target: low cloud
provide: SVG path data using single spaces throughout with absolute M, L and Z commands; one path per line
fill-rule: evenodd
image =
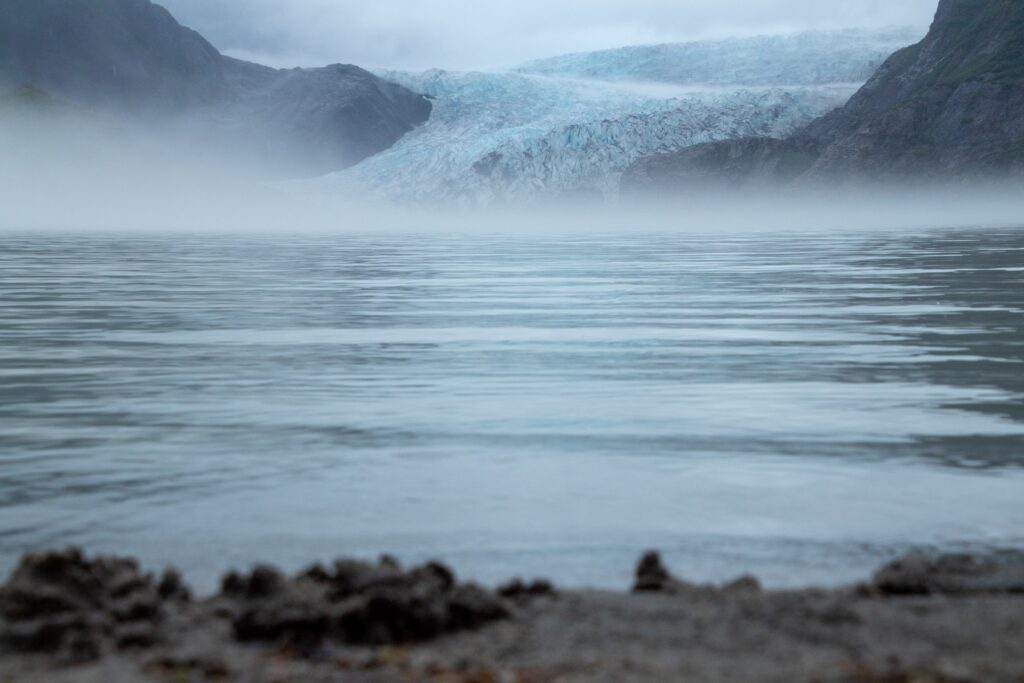
M 633 44 L 859 26 L 909 25 L 925 29 L 935 11 L 936 0 L 735 0 L 506 0 L 470 3 L 463 0 L 387 0 L 375 3 L 352 0 L 160 0 L 180 21 L 202 32 L 219 48 L 231 54 L 277 65 L 319 65 L 340 61 L 375 67 L 416 68 L 440 67 L 462 69 L 507 65 L 545 56 Z

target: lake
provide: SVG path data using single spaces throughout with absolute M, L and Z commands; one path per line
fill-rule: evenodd
M 134 554 L 150 568 L 175 563 L 204 591 L 224 569 L 266 559 L 294 569 L 318 559 L 389 552 L 409 561 L 438 556 L 469 577 L 492 583 L 518 574 L 549 576 L 561 584 L 626 588 L 639 553 L 658 547 L 680 575 L 717 581 L 753 572 L 773 586 L 830 585 L 865 578 L 877 564 L 911 548 L 967 549 L 1024 548 L 1024 229 L 955 231 L 832 233 L 415 234 L 262 236 L 10 234 L 0 237 L 0 571 L 7 573 L 23 551 L 77 544 L 94 551 Z

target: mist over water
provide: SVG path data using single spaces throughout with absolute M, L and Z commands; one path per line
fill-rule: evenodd
M 137 555 L 148 565 L 175 563 L 206 589 L 226 567 L 262 559 L 292 567 L 335 555 L 392 552 L 409 559 L 440 555 L 467 575 L 494 582 L 515 573 L 548 575 L 565 584 L 623 587 L 636 553 L 657 545 L 688 578 L 719 579 L 754 571 L 776 586 L 860 580 L 881 560 L 912 547 L 979 548 L 1024 545 L 1024 386 L 1022 334 L 1024 232 L 1014 229 L 868 231 L 795 225 L 789 232 L 645 229 L 643 212 L 617 230 L 567 231 L 518 215 L 523 231 L 505 232 L 499 219 L 460 233 L 480 213 L 453 218 L 450 231 L 277 235 L 8 232 L 0 258 L 0 573 L 25 550 L 70 544 Z
M 399 201 L 369 196 L 365 189 L 342 186 L 325 179 L 295 179 L 286 169 L 267 163 L 245 163 L 251 152 L 202 146 L 186 132 L 169 127 L 161 138 L 148 126 L 127 123 L 47 95 L 45 105 L 15 106 L 1 100 L 6 91 L 0 91 L 0 236 L 17 232 L 153 234 L 294 233 L 382 233 L 403 234 L 556 233 L 768 231 L 813 231 L 918 230 L 942 228 L 1018 226 L 1024 213 L 1024 197 L 1020 178 L 921 182 L 821 183 L 792 187 L 686 187 L 673 194 L 569 193 L 528 193 L 487 204 L 445 198 Z

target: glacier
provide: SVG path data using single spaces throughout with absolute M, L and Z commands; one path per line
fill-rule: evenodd
M 903 28 L 880 31 L 849 30 L 707 42 L 634 47 L 553 58 L 491 72 L 453 72 L 436 69 L 422 72 L 376 71 L 377 75 L 432 98 L 435 107 L 431 118 L 392 147 L 349 169 L 301 184 L 308 189 L 409 203 L 442 202 L 470 207 L 572 198 L 616 199 L 622 172 L 640 158 L 714 140 L 746 136 L 782 137 L 846 102 L 867 77 L 891 52 L 915 40 L 916 34 Z
M 746 85 L 750 86 L 821 85 L 837 82 L 865 82 L 891 53 L 923 38 L 922 31 L 904 27 L 891 27 L 877 30 L 851 29 L 836 31 L 816 31 L 715 41 L 633 46 L 595 52 L 571 54 L 529 62 L 516 68 L 516 72 L 625 81 L 646 81 L 682 84 Z

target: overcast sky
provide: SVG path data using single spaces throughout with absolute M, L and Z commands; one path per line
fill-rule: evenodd
M 370 67 L 422 68 L 435 67 L 458 69 L 508 65 L 534 58 L 632 44 L 858 26 L 909 25 L 926 29 L 938 0 L 156 0 L 171 10 L 181 22 L 200 31 L 223 51 L 279 66 L 348 62 Z

